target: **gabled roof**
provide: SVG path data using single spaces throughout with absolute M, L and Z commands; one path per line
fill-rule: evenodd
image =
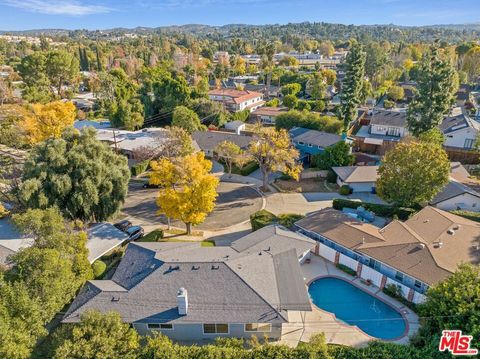
M 459 108 L 454 108 L 451 114 L 444 119 L 440 125 L 440 128 L 444 134 L 448 134 L 468 127 L 476 130 L 480 130 L 480 125 L 477 121 L 473 120 L 465 113 L 463 109 Z
M 319 146 L 325 148 L 333 145 L 341 141 L 343 138 L 339 135 L 305 128 L 297 127 L 293 127 L 289 132 L 290 136 L 292 140 L 298 142 L 302 142 L 306 144 L 310 144 L 315 146 Z
M 210 90 L 207 95 L 214 96 L 222 96 L 231 98 L 234 103 L 239 104 L 252 99 L 263 96 L 261 93 L 253 91 L 243 90 L 239 90 L 227 88 L 228 89 L 220 89 Z
M 344 166 L 340 167 L 332 167 L 332 169 L 340 178 L 343 182 L 348 183 L 357 183 L 359 182 L 364 183 L 371 182 L 376 182 L 378 174 L 377 174 L 379 166 Z
M 333 209 L 325 209 L 315 213 L 295 223 L 300 227 L 308 231 L 319 234 L 345 247 L 367 255 L 417 279 L 427 284 L 432 285 L 444 279 L 454 272 L 459 264 L 464 263 L 480 264 L 480 224 L 438 209 L 433 207 L 426 207 L 405 222 L 394 220 L 384 227 L 380 229 L 369 224 L 361 222 Z
M 201 247 L 199 242 L 174 242 L 130 243 L 122 260 L 111 280 L 105 281 L 89 281 L 80 292 L 65 315 L 63 322 L 78 322 L 81 314 L 88 309 L 96 309 L 103 312 L 117 311 L 125 322 L 159 322 L 190 323 L 215 322 L 238 323 L 280 323 L 288 321 L 287 310 L 312 310 L 298 261 L 300 252 L 314 248 L 315 242 L 305 237 L 274 226 L 267 226 L 237 241 L 230 247 Z M 188 291 L 189 306 L 187 315 L 183 316 L 178 315 L 176 292 L 182 287 Z M 263 248 L 266 244 L 270 248 Z
M 431 201 L 430 203 L 434 205 L 452 198 L 465 194 L 469 194 L 476 197 L 480 198 L 480 193 L 463 184 L 459 182 L 453 181 L 449 181 L 449 183 L 443 188 L 441 192 L 436 195 Z

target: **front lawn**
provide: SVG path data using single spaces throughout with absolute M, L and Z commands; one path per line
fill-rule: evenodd
M 329 184 L 328 187 L 325 184 L 325 178 L 311 178 L 297 181 L 293 180 L 280 179 L 276 179 L 274 183 L 282 192 L 294 192 L 298 193 L 317 192 L 336 192 L 339 187 L 335 184 Z

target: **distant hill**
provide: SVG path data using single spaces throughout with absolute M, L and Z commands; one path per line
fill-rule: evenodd
M 317 23 L 304 22 L 300 23 L 255 25 L 237 24 L 231 24 L 220 26 L 213 26 L 198 24 L 190 24 L 175 26 L 120 28 L 97 30 L 40 29 L 20 31 L 0 31 L 0 34 L 7 34 L 36 36 L 40 35 L 53 36 L 68 36 L 72 37 L 83 36 L 92 38 L 110 36 L 117 36 L 129 33 L 145 35 L 154 34 L 185 33 L 196 37 L 219 38 L 227 38 L 231 37 L 268 39 L 289 36 L 307 37 L 320 39 L 345 40 L 352 38 L 363 40 L 372 39 L 376 40 L 403 41 L 409 42 L 418 41 L 430 42 L 436 39 L 453 42 L 480 40 L 480 24 L 453 24 L 422 26 L 400 26 L 391 24 L 385 25 L 354 25 L 334 24 L 321 22 Z

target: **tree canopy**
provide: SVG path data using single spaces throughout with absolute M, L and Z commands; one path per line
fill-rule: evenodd
M 174 126 L 182 128 L 190 134 L 198 130 L 203 130 L 205 127 L 202 125 L 198 116 L 195 112 L 184 106 L 177 106 L 173 113 L 172 126 Z
M 386 201 L 395 203 L 397 205 L 406 207 L 429 201 L 448 183 L 450 168 L 450 163 L 446 152 L 440 147 L 429 142 L 419 141 L 410 141 L 397 144 L 395 148 L 387 152 L 378 170 L 377 191 L 380 197 Z
M 116 154 L 105 144 L 97 140 L 95 129 L 87 128 L 79 132 L 72 129 L 65 131 L 61 138 L 48 140 L 38 144 L 33 148 L 25 163 L 22 178 L 23 182 L 19 189 L 19 198 L 28 208 L 47 208 L 53 206 L 59 207 L 66 218 L 88 221 L 96 220 L 101 221 L 105 220 L 117 213 L 126 197 L 130 175 L 127 160 L 124 156 Z
M 322 152 L 318 154 L 313 156 L 312 160 L 312 164 L 322 170 L 328 170 L 335 166 L 349 166 L 353 164 L 355 160 L 354 154 L 351 154 L 351 148 L 349 144 L 344 141 L 341 141 L 329 147 L 328 147 Z

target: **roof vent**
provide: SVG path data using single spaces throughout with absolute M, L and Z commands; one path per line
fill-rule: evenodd
M 181 315 L 187 315 L 188 309 L 188 294 L 186 289 L 182 287 L 178 290 L 177 295 L 178 314 Z
M 443 246 L 443 242 L 439 241 L 440 242 L 434 242 L 434 248 L 441 248 Z
M 455 230 L 453 229 L 448 229 L 447 232 L 449 235 L 454 235 L 455 234 Z
M 419 243 L 418 248 L 420 249 L 424 249 L 425 248 L 425 244 L 423 243 Z
M 459 230 L 461 227 L 461 225 L 457 224 L 456 223 L 453 227 L 453 230 Z
M 193 265 L 191 269 L 194 270 L 199 270 L 200 268 L 200 266 Z
M 117 302 L 121 299 L 118 297 L 114 297 L 116 296 L 112 297 L 112 302 Z
M 427 219 L 422 222 L 424 223 L 429 223 L 429 221 L 431 220 Z
M 211 268 L 213 270 L 218 270 L 219 268 L 219 266 L 217 265 L 212 265 Z

